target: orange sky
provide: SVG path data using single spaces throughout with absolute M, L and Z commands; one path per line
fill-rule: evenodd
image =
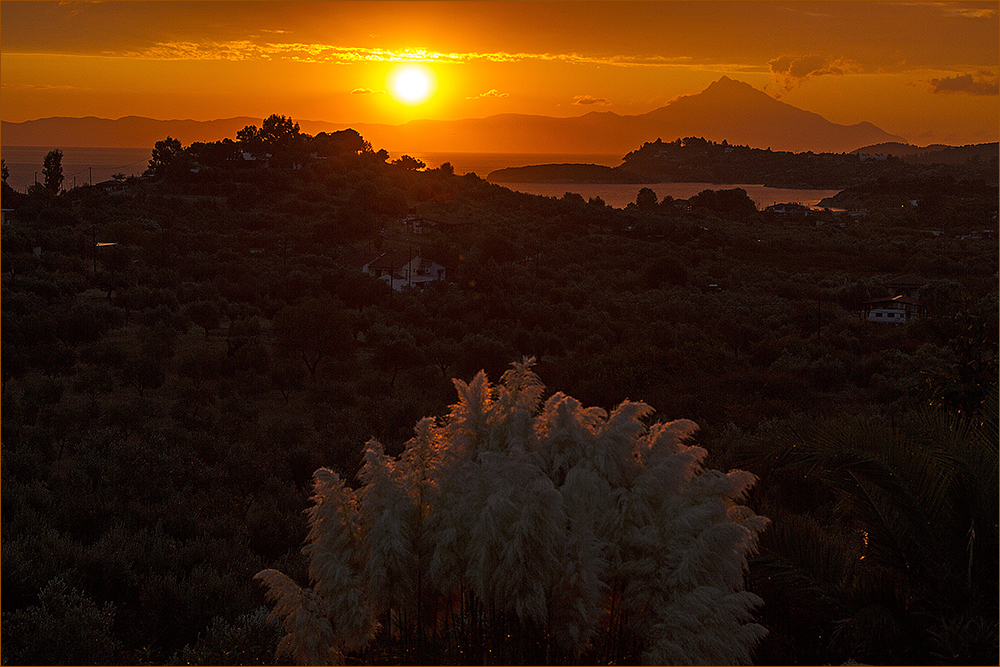
M 678 95 L 695 94 L 723 75 L 749 83 L 789 103 L 843 125 L 867 121 L 920 145 L 936 142 L 958 144 L 997 141 L 1000 128 L 998 85 L 1000 46 L 997 2 L 499 2 L 186 2 L 64 3 L 0 2 L 0 117 L 11 122 L 55 116 L 190 118 L 199 120 L 278 113 L 300 120 L 401 123 L 416 118 L 469 118 L 509 112 L 571 117 L 595 110 L 638 115 L 663 105 Z M 404 59 L 427 62 L 437 75 L 437 92 L 426 104 L 407 106 L 385 94 L 385 78 L 391 67 Z

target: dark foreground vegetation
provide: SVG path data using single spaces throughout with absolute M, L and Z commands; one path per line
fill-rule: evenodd
M 692 441 L 709 452 L 704 466 L 722 471 L 739 467 L 759 477 L 745 503 L 770 522 L 749 562 L 747 589 L 764 599 L 755 619 L 768 630 L 752 659 L 761 664 L 997 664 L 997 308 L 996 171 L 987 179 L 971 174 L 918 193 L 916 206 L 869 206 L 867 216 L 837 218 L 755 211 L 743 192 L 703 193 L 689 202 L 659 201 L 649 192 L 624 211 L 569 195 L 559 200 L 515 193 L 470 175 L 374 151 L 356 134 L 305 136 L 278 116 L 236 139 L 187 147 L 159 141 L 148 178 L 61 191 L 56 178 L 26 195 L 3 188 L 3 208 L 13 210 L 2 230 L 2 660 L 4 664 L 272 664 L 282 632 L 254 575 L 270 568 L 308 586 L 304 554 L 313 473 L 322 466 L 358 486 L 366 442 L 376 437 L 388 456 L 399 456 L 423 416 L 444 416 L 456 399 L 452 378 L 499 380 L 512 361 L 532 356 L 549 393 L 562 391 L 584 404 L 610 410 L 626 399 L 641 400 L 656 410 L 645 422 L 689 418 L 701 426 Z M 446 268 L 446 279 L 395 291 L 360 265 L 387 250 L 419 255 Z M 435 651 L 421 636 L 387 633 L 346 657 L 350 664 L 425 662 L 463 657 Z M 868 323 L 864 302 L 889 294 L 889 280 L 918 275 L 924 315 L 901 326 Z M 502 653 L 477 654 L 485 663 L 534 661 L 543 629 L 492 628 Z M 899 185 L 888 172 L 883 187 L 851 196 L 881 195 Z M 629 660 L 628 651 L 599 654 L 603 660 Z M 594 647 L 618 634 L 595 629 Z M 950 196 L 949 186 L 967 178 L 962 195 Z

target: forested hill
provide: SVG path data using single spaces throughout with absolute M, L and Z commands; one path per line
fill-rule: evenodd
M 575 164 L 530 166 L 498 170 L 490 173 L 487 179 L 496 182 L 574 182 L 627 183 L 686 182 L 761 184 L 773 187 L 843 189 L 883 176 L 917 175 L 921 169 L 914 164 L 949 163 L 968 170 L 965 176 L 980 177 L 986 173 L 996 173 L 997 155 L 996 144 L 982 146 L 949 148 L 897 157 L 903 153 L 889 151 L 881 152 L 877 159 L 873 157 L 880 145 L 854 153 L 793 153 L 719 143 L 702 138 L 689 137 L 669 142 L 647 142 L 624 157 L 622 165 L 612 168 Z
M 901 157 L 904 162 L 915 164 L 964 164 L 970 161 L 979 161 L 987 163 L 996 159 L 1000 153 L 1000 146 L 997 142 L 958 146 L 950 146 L 939 144 L 934 144 L 922 147 L 894 142 L 888 142 L 865 147 L 851 152 L 854 154 L 881 155 Z
M 958 215 L 971 220 L 977 219 L 995 226 L 998 197 L 997 180 L 957 178 L 948 165 L 934 165 L 938 168 L 922 174 L 892 178 L 882 177 L 846 188 L 834 196 L 823 199 L 819 205 L 835 208 L 895 211 L 905 208 L 919 206 L 930 220 L 938 219 L 938 224 L 952 223 Z

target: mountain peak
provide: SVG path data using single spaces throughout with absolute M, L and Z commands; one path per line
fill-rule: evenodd
M 723 75 L 720 79 L 710 84 L 700 95 L 717 95 L 721 94 L 732 95 L 740 94 L 745 95 L 750 95 L 765 96 L 772 99 L 771 96 L 745 82 L 733 79 Z
M 649 122 L 650 136 L 671 137 L 700 136 L 708 139 L 761 148 L 768 147 L 783 151 L 846 152 L 863 145 L 903 139 L 883 131 L 868 121 L 851 126 L 838 125 L 811 111 L 803 110 L 781 101 L 747 83 L 723 76 L 699 93 L 679 97 L 668 104 L 641 116 Z

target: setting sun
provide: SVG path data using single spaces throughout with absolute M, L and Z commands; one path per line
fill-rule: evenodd
M 434 71 L 428 65 L 416 63 L 407 63 L 393 68 L 387 76 L 386 83 L 387 91 L 394 100 L 402 104 L 410 106 L 416 106 L 426 102 L 436 93 L 437 83 Z

